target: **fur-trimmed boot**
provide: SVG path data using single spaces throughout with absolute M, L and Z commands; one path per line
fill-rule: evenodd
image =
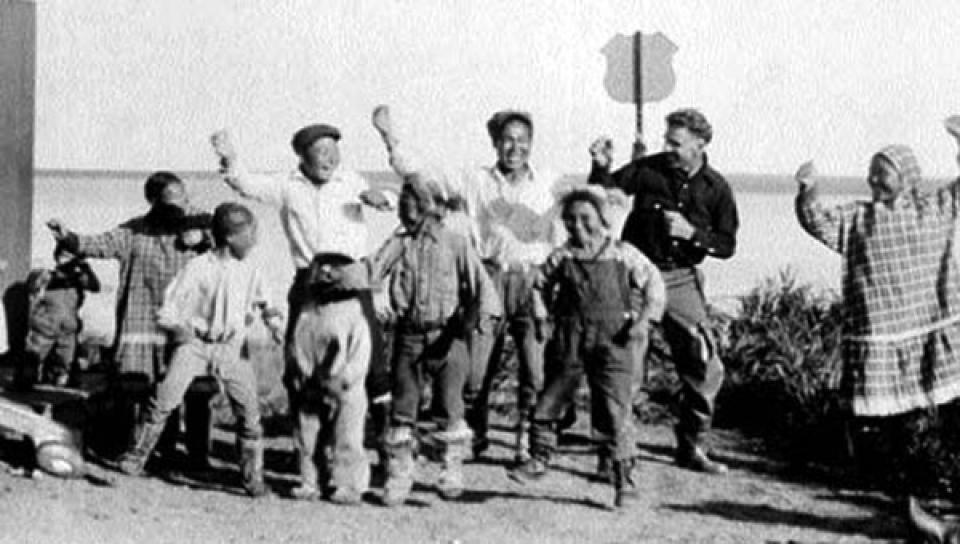
M 387 454 L 387 479 L 384 485 L 383 502 L 386 506 L 397 506 L 405 503 L 412 489 L 415 467 L 413 452 L 413 439 L 412 428 L 405 426 L 392 428 L 385 439 L 385 447 Z
M 473 434 L 466 422 L 462 420 L 443 431 L 435 432 L 435 438 L 441 446 L 441 469 L 438 479 L 437 486 L 438 492 L 443 499 L 450 500 L 458 498 L 462 495 L 464 488 L 462 465 L 463 461 L 467 454 L 467 449 L 471 441 Z
M 131 446 L 117 459 L 117 467 L 120 472 L 133 476 L 142 476 L 147 461 L 157 444 L 164 430 L 164 423 L 156 423 L 144 422 L 138 426 L 134 432 Z
M 244 439 L 240 441 L 241 448 L 240 465 L 243 487 L 249 496 L 256 498 L 264 496 L 269 492 L 264 480 L 264 453 L 262 441 L 259 439 Z

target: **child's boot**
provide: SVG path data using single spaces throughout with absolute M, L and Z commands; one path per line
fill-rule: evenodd
M 529 452 L 530 446 L 530 420 L 526 411 L 521 411 L 516 430 L 514 447 L 515 449 L 515 455 L 514 460 L 515 464 L 520 465 L 530 460 L 530 456 Z
M 268 492 L 264 479 L 264 455 L 262 442 L 258 439 L 245 439 L 241 441 L 241 451 L 240 466 L 242 478 L 242 485 L 247 494 L 255 498 L 265 496 Z
M 447 500 L 454 500 L 462 495 L 464 486 L 463 482 L 462 463 L 466 454 L 466 450 L 471 441 L 472 431 L 462 419 L 445 431 L 436 432 L 435 436 L 442 448 L 442 466 L 437 485 L 440 496 Z
M 609 453 L 601 449 L 598 453 L 596 473 L 595 477 L 598 481 L 612 483 L 613 481 L 613 462 Z
M 387 452 L 388 463 L 387 470 L 387 479 L 384 486 L 383 503 L 387 506 L 396 506 L 404 503 L 408 498 L 412 488 L 414 471 L 413 444 L 412 428 L 405 426 L 392 428 L 385 441 L 385 448 Z
M 164 425 L 160 423 L 145 422 L 138 426 L 134 432 L 132 444 L 119 458 L 117 462 L 117 469 L 127 475 L 142 476 L 147 460 L 158 442 L 164 429 Z
M 391 400 L 388 394 L 374 400 L 370 406 L 370 423 L 374 442 L 371 449 L 376 449 L 378 459 L 377 464 L 374 468 L 375 477 L 382 481 L 386 476 L 389 455 L 385 444 L 389 427 L 389 421 L 391 410 Z
M 614 505 L 618 508 L 628 505 L 638 497 L 639 489 L 636 481 L 635 468 L 635 461 L 632 459 L 612 460 L 613 481 L 615 492 Z

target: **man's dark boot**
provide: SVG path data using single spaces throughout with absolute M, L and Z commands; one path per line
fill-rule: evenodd
M 722 475 L 728 473 L 728 467 L 724 464 L 710 459 L 706 452 L 699 445 L 699 433 L 695 433 L 676 427 L 675 432 L 677 440 L 677 447 L 675 455 L 675 463 L 680 467 L 699 472 L 710 474 Z
M 269 492 L 264 480 L 264 454 L 262 441 L 258 439 L 246 439 L 241 441 L 241 453 L 240 466 L 242 478 L 242 485 L 247 494 L 255 498 L 264 496 Z
M 386 480 L 388 461 L 388 453 L 386 445 L 386 440 L 389 427 L 391 408 L 392 404 L 388 397 L 381 400 L 380 399 L 370 404 L 370 435 L 373 442 L 365 447 L 376 450 L 378 458 L 377 464 L 374 468 L 374 478 L 381 480 Z
M 137 427 L 134 433 L 132 443 L 126 452 L 121 455 L 117 461 L 117 469 L 127 475 L 136 476 L 142 476 L 148 458 L 157 444 L 163 431 L 163 424 L 146 422 Z
M 615 491 L 614 505 L 618 508 L 627 506 L 638 497 L 639 491 L 636 479 L 635 460 L 631 459 L 612 461 L 613 483 Z

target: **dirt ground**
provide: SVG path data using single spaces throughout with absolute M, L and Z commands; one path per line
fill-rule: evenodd
M 831 483 L 828 478 L 799 477 L 758 453 L 758 444 L 729 431 L 717 431 L 712 438 L 715 452 L 733 468 L 727 476 L 706 476 L 673 467 L 670 456 L 671 434 L 667 426 L 644 426 L 639 429 L 642 495 L 635 503 L 618 511 L 612 510 L 612 487 L 588 479 L 596 462 L 587 438 L 584 417 L 567 436 L 548 476 L 536 484 L 520 485 L 506 478 L 505 467 L 511 459 L 506 424 L 493 433 L 494 445 L 484 458 L 466 465 L 467 490 L 459 501 L 445 503 L 432 489 L 436 467 L 422 464 L 414 494 L 406 506 L 390 509 L 378 505 L 379 487 L 374 488 L 365 504 L 353 507 L 291 500 L 285 496 L 295 482 L 292 446 L 289 436 L 272 436 L 268 442 L 267 469 L 273 496 L 253 500 L 240 493 L 229 432 L 217 430 L 214 454 L 218 474 L 214 481 L 198 482 L 159 477 L 131 478 L 94 466 L 88 479 L 65 481 L 46 476 L 31 477 L 9 467 L 0 471 L 0 543 L 217 543 L 221 542 L 316 543 L 510 543 L 569 542 L 574 543 L 701 542 L 897 542 L 905 533 L 898 504 L 878 494 L 846 490 Z

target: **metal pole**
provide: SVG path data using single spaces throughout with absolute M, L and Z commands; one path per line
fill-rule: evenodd
M 25 302 L 11 286 L 25 277 L 30 267 L 33 200 L 34 101 L 36 48 L 36 3 L 28 0 L 0 0 L 0 260 L 6 261 L 7 267 L 0 275 L 0 287 L 2 291 L 11 348 L 16 349 L 25 335 L 26 311 Z
M 633 64 L 634 68 L 634 100 L 636 107 L 636 124 L 635 141 L 633 147 L 633 159 L 642 157 L 645 153 L 645 147 L 643 133 L 643 74 L 642 33 L 638 31 L 634 33 L 633 46 L 634 60 Z

